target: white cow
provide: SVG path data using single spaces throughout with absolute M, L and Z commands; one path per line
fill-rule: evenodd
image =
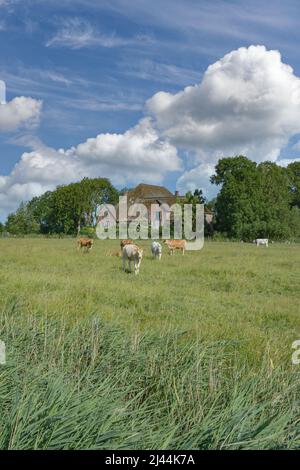
M 153 241 L 151 245 L 151 251 L 154 258 L 156 258 L 160 260 L 162 255 L 162 247 L 160 243 L 159 242 Z
M 260 238 L 253 240 L 253 244 L 254 242 L 258 248 L 259 245 L 266 245 L 264 246 L 268 247 L 268 239 L 258 239 Z
M 126 261 L 128 261 L 129 266 L 129 270 L 131 273 L 131 263 L 133 260 L 134 264 L 134 270 L 135 274 L 139 273 L 141 261 L 143 256 L 143 250 L 138 247 L 137 245 L 133 244 L 128 244 L 123 247 L 122 254 L 123 267 L 123 271 L 125 271 L 126 267 Z

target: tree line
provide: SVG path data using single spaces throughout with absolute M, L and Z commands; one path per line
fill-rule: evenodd
M 96 214 L 98 205 L 105 203 L 113 204 L 117 203 L 119 194 L 116 188 L 105 178 L 93 178 L 95 179 L 84 178 L 82 181 L 65 185 L 59 186 L 53 191 L 49 191 L 38 197 L 35 197 L 26 203 L 22 203 L 15 213 L 9 214 L 5 225 L 5 230 L 12 234 L 56 234 L 75 235 L 80 233 L 83 228 L 94 227 L 96 223 Z
M 190 204 L 204 203 L 206 208 L 214 212 L 214 219 L 213 224 L 205 224 L 205 234 L 211 236 L 215 234 L 221 234 L 225 237 L 249 241 L 257 237 L 268 238 L 278 240 L 300 238 L 300 162 L 294 162 L 284 168 L 272 162 L 255 163 L 244 156 L 237 156 L 220 159 L 215 168 L 215 172 L 210 181 L 221 188 L 217 196 L 212 202 L 206 200 L 201 189 L 196 189 L 193 193 L 189 191 L 181 202 L 186 202 Z M 22 202 L 16 212 L 9 214 L 5 223 L 0 225 L 0 231 L 5 231 L 15 235 L 38 234 L 48 234 L 77 235 L 84 232 L 93 234 L 96 223 L 96 213 L 98 205 L 103 203 L 116 204 L 120 194 L 124 194 L 125 189 L 118 191 L 107 178 L 84 178 L 82 181 L 65 185 L 59 186 L 53 191 L 49 191 L 38 197 L 35 197 L 28 202 Z
M 285 168 L 268 161 L 258 164 L 243 156 L 238 156 L 231 158 L 222 158 L 215 167 L 215 173 L 211 178 L 211 182 L 221 187 L 214 204 L 215 220 L 214 228 L 227 237 L 249 241 L 259 237 L 280 240 L 300 237 L 300 162 L 293 162 Z

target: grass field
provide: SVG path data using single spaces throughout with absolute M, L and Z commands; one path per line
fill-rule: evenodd
M 128 449 L 300 448 L 300 366 L 291 364 L 292 342 L 300 338 L 300 246 L 275 244 L 268 248 L 236 243 L 207 242 L 202 251 L 168 256 L 165 249 L 161 262 L 150 259 L 149 242 L 141 242 L 146 251 L 139 276 L 122 273 L 120 258 L 107 256 L 107 252 L 118 248 L 118 241 L 96 241 L 92 253 L 77 253 L 73 239 L 51 240 L 38 239 L 6 239 L 0 241 L 0 339 L 6 342 L 7 364 L 0 367 L 0 448 L 77 449 L 81 448 Z

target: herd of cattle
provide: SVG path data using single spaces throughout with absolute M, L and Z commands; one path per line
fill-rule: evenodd
M 123 264 L 123 271 L 126 271 L 126 263 L 128 263 L 129 270 L 131 273 L 131 264 L 133 261 L 135 274 L 139 273 L 141 263 L 143 256 L 143 250 L 130 239 L 126 240 L 121 240 L 120 245 L 121 251 L 107 253 L 112 256 L 121 256 Z M 175 250 L 181 250 L 183 255 L 184 255 L 186 248 L 186 240 L 165 240 L 163 243 L 167 245 L 170 255 L 173 255 Z M 85 251 L 90 251 L 93 245 L 93 239 L 83 237 L 78 240 L 78 250 L 85 249 Z M 153 257 L 161 261 L 162 253 L 162 245 L 156 241 L 151 242 L 151 252 Z M 255 246 L 263 245 L 268 247 L 268 239 L 256 239 L 252 241 L 257 245 Z

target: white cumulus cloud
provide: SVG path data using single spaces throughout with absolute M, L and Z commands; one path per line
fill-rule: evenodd
M 182 171 L 182 162 L 178 155 L 177 148 L 186 156 L 187 167 L 176 183 L 181 192 L 199 187 L 206 189 L 207 195 L 212 194 L 208 180 L 219 157 L 243 154 L 256 161 L 270 160 L 285 164 L 280 158 L 281 151 L 293 137 L 300 133 L 300 80 L 289 65 L 283 63 L 279 52 L 267 50 L 264 46 L 251 46 L 233 51 L 208 67 L 199 84 L 187 87 L 175 94 L 159 91 L 146 104 L 151 116 L 143 119 L 134 127 L 123 133 L 103 133 L 67 150 L 49 148 L 36 141 L 31 144 L 31 151 L 23 153 L 20 160 L 9 175 L 0 177 L 0 208 L 4 211 L 14 209 L 20 202 L 60 184 L 78 180 L 85 176 L 108 176 L 117 185 L 130 185 L 142 181 L 160 184 L 169 172 Z M 0 131 L 14 129 L 21 125 L 35 123 L 39 118 L 41 103 L 31 98 L 19 97 L 0 107 Z
M 90 165 L 101 162 L 101 165 L 110 167 L 114 166 L 118 174 L 112 177 L 119 178 L 124 181 L 134 177 L 134 173 L 137 173 L 135 179 L 139 177 L 147 178 L 150 182 L 151 178 L 161 181 L 166 173 L 170 171 L 175 171 L 180 169 L 180 162 L 178 157 L 176 148 L 167 141 L 160 139 L 157 133 L 153 128 L 150 118 L 144 118 L 133 128 L 128 130 L 123 134 L 99 134 L 96 138 L 92 138 L 74 148 L 72 148 L 70 152 L 82 158 L 83 161 Z
M 175 147 L 166 140 L 161 140 L 153 127 L 149 118 L 144 118 L 136 126 L 130 129 L 123 134 L 101 134 L 67 150 L 60 149 L 56 150 L 45 146 L 36 139 L 26 139 L 25 144 L 32 147 L 32 151 L 23 153 L 20 160 L 8 176 L 0 176 L 0 208 L 3 215 L 15 209 L 22 200 L 27 200 L 44 192 L 52 189 L 59 184 L 63 184 L 79 180 L 84 177 L 109 177 L 114 184 L 123 185 L 139 183 L 140 181 L 149 182 L 161 182 L 167 173 L 181 170 L 181 163 Z
M 202 163 L 194 168 L 190 170 L 183 173 L 178 179 L 176 187 L 181 193 L 185 193 L 187 191 L 193 191 L 197 188 L 203 189 L 204 195 L 209 199 L 216 195 L 216 190 L 209 182 L 210 177 L 214 172 L 214 165 L 207 163 Z
M 239 154 L 243 154 L 256 161 L 270 160 L 276 161 L 283 147 L 287 145 L 290 138 L 300 132 L 300 80 L 289 65 L 283 63 L 279 51 L 268 50 L 263 46 L 249 46 L 231 52 L 207 68 L 201 83 L 188 87 L 176 94 L 161 92 L 155 94 L 147 103 L 148 108 L 156 120 L 156 124 L 163 136 L 169 138 L 172 143 L 190 152 L 199 163 L 215 164 L 219 157 Z
M 29 97 L 20 96 L 13 99 L 5 104 L 0 104 L 0 132 L 4 132 L 13 131 L 17 129 L 22 126 L 31 127 L 37 125 L 39 121 L 41 112 L 42 102 Z

